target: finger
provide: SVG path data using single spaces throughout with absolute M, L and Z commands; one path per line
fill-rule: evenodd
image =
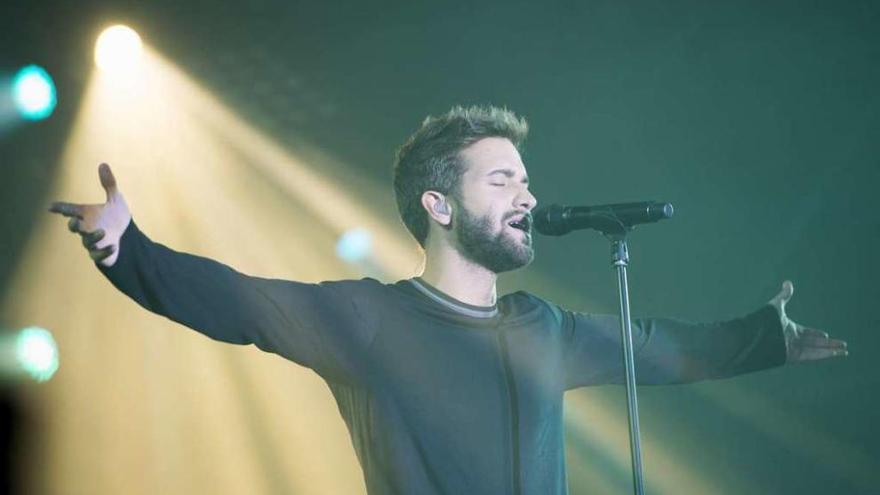
M 825 338 L 825 339 L 829 338 L 829 334 L 825 332 L 821 331 L 817 329 L 806 327 L 800 326 L 800 330 L 803 336 L 808 337 L 814 337 Z
M 111 196 L 117 192 L 117 186 L 115 178 L 108 164 L 106 163 L 101 163 L 98 170 L 100 182 L 106 193 L 108 201 Z
M 793 283 L 789 280 L 783 281 L 782 288 L 780 293 L 781 299 L 783 304 L 787 303 L 791 298 L 793 294 L 794 290 Z
M 848 350 L 844 349 L 806 349 L 798 356 L 798 361 L 809 361 L 848 356 Z
M 85 249 L 91 250 L 95 248 L 95 244 L 99 241 L 104 237 L 105 233 L 101 228 L 93 232 L 81 234 L 83 246 L 87 248 Z
M 75 233 L 79 233 L 81 232 L 80 227 L 80 219 L 76 217 L 72 217 L 68 222 L 68 228 L 71 232 Z
M 89 250 L 89 254 L 93 261 L 98 262 L 110 256 L 116 250 L 112 244 L 104 248 L 100 249 Z
M 49 212 L 58 213 L 66 217 L 74 217 L 83 218 L 84 212 L 84 205 L 62 202 L 53 202 L 49 208 Z
M 791 297 L 793 293 L 793 285 L 790 280 L 783 281 L 782 287 L 779 293 L 772 298 L 769 302 L 769 304 L 774 305 L 784 316 L 785 305 Z
M 847 346 L 846 342 L 838 339 L 830 339 L 822 337 L 802 337 L 798 339 L 797 345 L 802 348 L 836 348 L 845 349 Z

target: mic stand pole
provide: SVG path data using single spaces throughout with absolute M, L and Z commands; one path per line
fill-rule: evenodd
M 644 488 L 641 458 L 640 437 L 633 344 L 632 339 L 631 318 L 629 304 L 629 292 L 627 280 L 627 269 L 629 258 L 626 240 L 626 233 L 629 229 L 620 222 L 619 229 L 614 232 L 605 231 L 605 235 L 612 243 L 612 265 L 617 269 L 619 294 L 622 349 L 625 368 L 629 432 L 634 490 L 635 495 L 644 495 Z

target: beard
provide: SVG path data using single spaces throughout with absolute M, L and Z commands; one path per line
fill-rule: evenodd
M 519 234 L 512 235 L 507 232 L 507 224 L 503 224 L 500 232 L 494 233 L 494 221 L 488 216 L 477 216 L 472 214 L 463 207 L 458 210 L 457 224 L 454 228 L 459 252 L 467 259 L 486 268 L 496 274 L 517 269 L 529 264 L 534 259 L 534 251 L 530 236 L 526 236 L 524 240 L 519 238 Z

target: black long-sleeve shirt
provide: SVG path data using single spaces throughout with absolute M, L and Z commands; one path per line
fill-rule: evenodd
M 567 494 L 564 453 L 563 392 L 576 387 L 624 382 L 618 317 L 572 312 L 524 291 L 504 295 L 491 307 L 472 306 L 453 299 L 417 277 L 387 285 L 369 278 L 311 284 L 247 276 L 211 259 L 177 252 L 148 239 L 132 221 L 122 236 L 118 261 L 110 268 L 97 265 L 116 287 L 147 309 L 223 342 L 254 345 L 315 370 L 329 385 L 350 433 L 370 494 Z M 747 316 L 726 322 L 695 324 L 672 319 L 637 319 L 632 323 L 637 375 L 639 384 L 671 384 L 726 377 L 780 365 L 785 361 L 785 346 L 778 313 L 769 305 Z

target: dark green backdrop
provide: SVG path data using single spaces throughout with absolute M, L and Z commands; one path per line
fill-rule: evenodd
M 5 130 L 0 136 L 2 157 L 0 287 L 5 286 L 31 226 L 47 201 L 46 191 L 90 69 L 94 33 L 110 19 L 137 25 L 149 42 L 254 123 L 283 142 L 289 136 L 305 138 L 389 185 L 392 152 L 425 116 L 459 103 L 492 103 L 506 106 L 528 117 L 533 130 L 524 155 L 539 203 L 587 204 L 648 199 L 673 201 L 677 216 L 664 224 L 642 228 L 631 239 L 632 303 L 636 314 L 708 319 L 733 317 L 769 299 L 786 276 L 798 287 L 789 312 L 798 321 L 825 329 L 850 342 L 849 359 L 754 374 L 730 382 L 854 449 L 880 470 L 878 415 L 878 316 L 874 314 L 880 225 L 875 191 L 880 183 L 880 3 L 867 1 L 779 2 L 631 1 L 499 2 L 417 5 L 410 3 L 258 1 L 158 2 L 21 2 L 4 5 L 0 23 L 0 71 L 9 72 L 26 63 L 41 63 L 56 77 L 61 103 L 51 120 Z M 813 494 L 872 492 L 800 451 L 797 444 L 783 444 L 705 399 L 703 389 L 723 394 L 729 382 L 642 390 L 643 430 L 661 429 L 669 417 L 691 433 L 669 446 L 695 469 L 719 476 L 719 492 L 728 481 L 744 476 L 770 493 Z M 559 302 L 588 311 L 616 311 L 616 298 L 605 240 L 582 232 L 565 238 L 537 240 L 537 259 L 532 268 L 566 289 Z M 602 453 L 573 437 L 569 445 L 602 462 Z M 595 393 L 618 398 L 624 415 L 621 387 Z M 800 440 L 815 450 L 817 441 L 806 428 Z M 619 474 L 620 490 L 629 489 L 627 473 Z M 590 493 L 589 487 L 572 484 L 572 493 Z M 518 284 L 515 275 L 504 280 L 506 291 Z

